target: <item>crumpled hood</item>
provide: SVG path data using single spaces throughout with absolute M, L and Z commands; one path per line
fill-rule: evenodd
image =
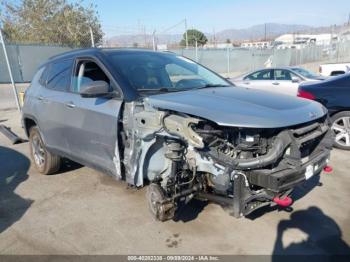
M 210 120 L 220 125 L 227 126 L 247 127 L 256 128 L 274 128 L 291 126 L 311 121 L 325 115 L 327 111 L 322 105 L 314 101 L 301 98 L 277 94 L 269 92 L 232 86 L 232 87 L 209 88 L 154 95 L 145 98 L 145 102 L 155 108 L 171 110 L 196 116 Z

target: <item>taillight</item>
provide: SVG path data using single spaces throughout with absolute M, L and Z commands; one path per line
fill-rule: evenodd
M 315 99 L 315 96 L 311 93 L 306 91 L 300 90 L 298 90 L 298 92 L 297 96 L 300 97 L 313 100 Z

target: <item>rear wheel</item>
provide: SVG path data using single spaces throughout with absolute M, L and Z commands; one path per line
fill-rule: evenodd
M 350 150 L 350 111 L 343 111 L 345 112 L 340 112 L 336 114 L 331 117 L 332 123 L 332 124 L 331 128 L 333 132 L 335 137 L 335 141 L 334 146 L 337 148 L 346 150 Z
M 38 127 L 34 126 L 30 128 L 29 135 L 30 154 L 35 166 L 40 173 L 44 175 L 48 175 L 56 172 L 59 170 L 61 162 L 61 158 L 58 156 L 51 153 L 47 150 L 45 145 L 41 137 Z

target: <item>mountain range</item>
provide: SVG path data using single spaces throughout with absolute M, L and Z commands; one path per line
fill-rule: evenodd
M 273 39 L 280 35 L 288 33 L 319 33 L 330 32 L 331 27 L 313 27 L 305 25 L 293 24 L 288 24 L 269 23 L 265 24 L 261 24 L 241 29 L 228 29 L 217 32 L 216 34 L 204 32 L 209 40 L 219 42 L 225 42 L 228 38 L 232 41 L 256 40 L 265 39 Z M 111 46 L 148 46 L 152 45 L 152 35 L 148 34 L 126 34 L 122 35 L 118 35 L 107 38 L 106 45 Z M 158 44 L 176 44 L 180 42 L 182 38 L 182 34 L 162 34 L 160 35 L 156 35 L 156 40 Z
M 265 39 L 265 29 L 266 31 L 266 39 L 270 39 L 285 33 L 302 32 L 307 31 L 312 29 L 312 27 L 304 25 L 295 25 L 271 23 L 267 23 L 269 24 L 265 24 L 255 25 L 247 28 L 239 29 L 229 29 L 221 31 L 216 34 L 216 38 L 221 41 L 226 39 L 235 40 L 250 40 Z

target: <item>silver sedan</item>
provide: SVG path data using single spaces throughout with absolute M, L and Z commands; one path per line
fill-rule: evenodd
M 268 91 L 281 93 L 289 95 L 296 96 L 297 94 L 299 83 L 307 81 L 317 81 L 324 80 L 325 78 L 308 71 L 300 67 L 282 67 L 280 68 L 270 68 L 262 69 L 242 75 L 236 78 L 230 79 L 236 85 L 250 88 L 264 90 Z

